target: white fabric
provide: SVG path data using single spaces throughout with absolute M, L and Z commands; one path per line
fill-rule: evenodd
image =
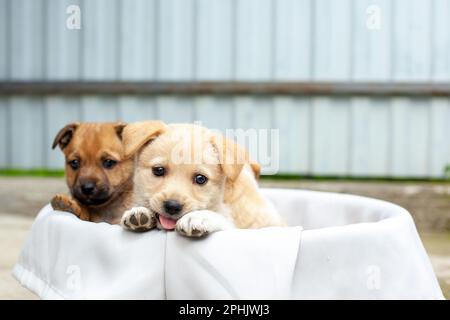
M 136 234 L 104 223 L 90 223 L 81 221 L 69 213 L 55 212 L 48 205 L 41 211 L 33 225 L 13 274 L 26 287 L 45 299 L 113 298 L 164 299 L 258 299 L 262 298 L 323 299 L 442 299 L 443 296 L 412 219 L 406 210 L 391 203 L 361 197 L 329 193 L 282 189 L 264 189 L 264 193 L 275 205 L 293 227 L 252 230 L 232 230 L 215 233 L 204 239 L 188 239 L 171 232 L 153 230 L 149 232 Z

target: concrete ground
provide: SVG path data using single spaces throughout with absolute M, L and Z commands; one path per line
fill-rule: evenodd
M 322 181 L 276 181 L 264 180 L 261 184 L 268 187 L 285 187 L 356 194 L 387 200 L 401 205 L 408 209 L 413 216 L 418 227 L 420 234 L 446 297 L 450 299 L 450 183 L 398 183 L 364 182 Z M 22 245 L 29 229 L 36 214 L 49 200 L 55 193 L 67 191 L 64 180 L 60 178 L 12 178 L 0 177 L 0 299 L 36 299 L 35 295 L 22 288 L 10 274 L 13 266 L 17 260 Z
M 19 253 L 27 233 L 31 226 L 33 219 L 30 217 L 19 216 L 14 214 L 2 214 L 0 216 L 0 295 L 0 299 L 38 299 L 35 295 L 21 286 L 11 275 L 11 270 L 18 258 Z

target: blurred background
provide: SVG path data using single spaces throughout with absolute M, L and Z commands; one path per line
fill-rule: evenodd
M 96 0 L 0 0 L 0 174 L 0 251 L 0 276 L 0 298 L 32 297 L 16 286 L 9 273 L 33 218 L 54 193 L 66 190 L 62 176 L 64 160 L 59 150 L 52 151 L 50 147 L 56 132 L 68 122 L 161 119 L 168 122 L 200 122 L 216 129 L 243 128 L 280 129 L 279 172 L 274 176 L 263 176 L 263 186 L 288 187 L 359 194 L 395 202 L 405 207 L 412 213 L 446 295 L 450 296 L 450 127 L 450 1 L 444 0 Z

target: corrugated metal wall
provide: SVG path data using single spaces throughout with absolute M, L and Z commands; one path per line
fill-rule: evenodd
M 192 81 L 201 80 L 282 81 L 450 81 L 450 1 L 446 0 L 366 0 L 125 0 L 0 0 L 0 81 L 44 80 L 119 80 Z M 41 167 L 58 168 L 64 163 L 59 151 L 50 151 L 50 143 L 58 129 L 69 121 L 78 120 L 88 121 L 121 119 L 128 121 L 150 118 L 159 118 L 171 122 L 202 120 L 204 124 L 218 128 L 236 127 L 281 128 L 281 172 L 322 175 L 441 177 L 445 163 L 450 163 L 450 99 L 445 97 L 375 97 L 289 96 L 267 97 L 243 96 L 69 96 L 0 96 L 0 167 L 31 168 Z M 82 21 L 82 30 L 69 30 L 65 28 L 66 6 L 80 4 Z M 371 30 L 366 27 L 367 7 L 376 3 L 381 10 L 381 30 Z

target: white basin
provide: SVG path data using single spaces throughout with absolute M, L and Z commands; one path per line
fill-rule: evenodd
M 13 274 L 23 285 L 44 299 L 102 299 L 106 298 L 171 299 L 443 299 L 442 292 L 410 215 L 405 209 L 384 201 L 350 195 L 283 189 L 263 189 L 264 193 L 274 204 L 292 227 L 251 230 L 233 230 L 214 233 L 204 239 L 187 239 L 173 232 L 153 230 L 149 232 L 136 234 L 105 223 L 92 223 L 81 221 L 69 213 L 54 212 L 49 205 L 42 209 L 33 225 Z

